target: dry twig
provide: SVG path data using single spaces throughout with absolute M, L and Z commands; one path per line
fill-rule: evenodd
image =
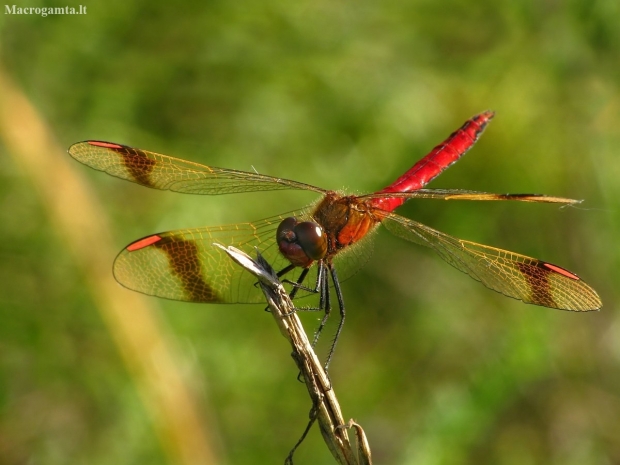
M 215 244 L 223 250 L 237 263 L 256 276 L 266 298 L 272 314 L 281 332 L 290 342 L 293 350 L 292 356 L 304 380 L 313 404 L 310 414 L 310 421 L 300 440 L 287 457 L 286 462 L 292 464 L 292 455 L 314 422 L 318 421 L 321 433 L 332 454 L 341 465 L 371 465 L 370 449 L 362 428 L 353 421 L 345 424 L 335 392 L 330 381 L 312 347 L 308 339 L 291 300 L 271 267 L 258 255 L 258 262 L 234 247 L 225 247 Z M 347 433 L 347 427 L 355 427 L 357 442 L 357 450 L 355 453 Z

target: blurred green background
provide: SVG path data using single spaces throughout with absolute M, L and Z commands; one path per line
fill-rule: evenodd
M 0 65 L 36 108 L 61 147 L 85 139 L 110 140 L 216 166 L 248 170 L 362 194 L 384 187 L 475 113 L 492 108 L 498 114 L 474 149 L 430 186 L 500 192 L 537 192 L 586 200 L 574 209 L 532 204 L 419 201 L 402 206 L 400 213 L 452 235 L 542 258 L 577 272 L 600 293 L 604 306 L 602 312 L 575 314 L 526 305 L 491 291 L 450 267 L 432 252 L 379 231 L 372 260 L 343 287 L 349 315 L 330 372 L 346 418 L 352 417 L 366 429 L 376 464 L 607 464 L 620 463 L 620 322 L 617 312 L 620 253 L 616 233 L 620 225 L 620 3 L 614 0 L 480 2 L 422 0 L 377 2 L 300 1 L 174 2 L 113 0 L 88 4 L 87 16 L 0 15 Z M 153 426 L 153 422 L 91 292 L 37 186 L 4 139 L 0 144 L 0 464 L 62 464 L 175 463 Z M 282 337 L 262 306 L 196 305 L 151 299 L 163 329 L 176 347 L 181 372 L 197 401 L 195 412 L 211 433 L 218 464 L 281 463 L 305 427 L 310 403 Z M 253 220 L 306 205 L 313 196 L 283 192 L 208 198 L 153 191 L 95 172 L 70 160 L 74 169 L 103 204 L 116 250 L 142 236 L 165 230 Z M 334 463 L 316 427 L 295 456 L 297 464 Z M 50 2 L 32 0 L 21 7 L 60 6 Z M 310 333 L 318 315 L 303 315 Z

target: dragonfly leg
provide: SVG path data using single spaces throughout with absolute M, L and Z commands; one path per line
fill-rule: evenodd
M 334 286 L 335 291 L 338 301 L 340 313 L 340 320 L 330 349 L 327 358 L 325 365 L 325 371 L 327 372 L 330 363 L 334 353 L 336 345 L 340 336 L 344 323 L 346 314 L 345 310 L 344 301 L 341 290 L 340 285 L 335 268 L 330 264 L 329 267 L 330 272 Z
M 303 269 L 296 283 L 289 280 L 284 280 L 284 282 L 286 282 L 292 285 L 293 287 L 290 293 L 289 294 L 290 299 L 292 300 L 296 297 L 295 296 L 298 291 L 302 286 L 302 284 L 306 277 L 308 273 L 309 269 L 305 268 L 306 269 Z M 295 311 L 294 309 L 293 312 Z
M 323 311 L 324 307 L 324 299 L 325 293 L 323 284 L 326 280 L 327 271 L 323 264 L 319 263 L 318 265 L 318 271 L 314 287 L 312 288 L 303 285 L 303 284 L 309 271 L 309 268 L 304 269 L 296 282 L 284 278 L 281 282 L 292 285 L 292 289 L 288 296 L 293 300 L 300 289 L 301 290 L 314 294 L 319 294 L 320 299 L 318 307 L 296 307 L 294 311 Z M 288 267 L 278 274 L 280 277 L 288 268 Z
M 315 289 L 311 289 L 307 287 L 302 284 L 305 280 L 309 271 L 309 267 L 302 270 L 302 271 L 296 282 L 288 279 L 282 279 L 282 282 L 288 284 L 292 285 L 292 289 L 289 295 L 290 299 L 293 300 L 300 289 L 303 290 L 314 293 L 319 292 Z M 280 278 L 287 273 L 293 270 L 295 266 L 291 264 L 283 269 L 277 273 L 278 278 Z M 269 311 L 269 306 L 264 310 Z M 313 309 L 302 309 L 305 310 L 315 310 Z
M 291 271 L 295 268 L 295 265 L 289 264 L 291 265 L 289 265 L 278 272 L 276 274 L 277 277 L 280 278 L 287 273 Z M 302 270 L 302 272 L 299 279 L 298 278 L 298 283 L 304 280 L 307 273 L 308 272 L 304 273 Z M 285 279 L 281 281 L 294 285 L 297 284 L 287 279 Z M 269 312 L 271 311 L 269 307 L 267 306 L 264 310 L 264 311 Z M 255 282 L 253 286 L 257 287 L 259 286 L 259 282 Z M 291 299 L 293 298 L 294 294 L 291 294 Z
M 295 452 L 305 439 L 307 435 L 317 418 L 318 414 L 318 406 L 314 404 L 310 412 L 310 418 L 308 423 L 305 429 L 300 438 L 289 453 L 285 461 L 285 465 L 293 465 L 293 456 Z
M 303 290 L 315 294 L 319 292 L 319 286 L 324 272 L 323 267 L 319 266 L 319 272 L 318 272 L 314 288 L 311 288 L 303 285 L 303 281 L 304 281 L 310 269 L 308 268 L 303 269 L 303 270 L 296 282 L 287 279 L 283 279 L 282 282 L 294 286 L 289 296 L 292 300 L 298 291 L 299 290 Z M 289 267 L 288 267 L 281 271 L 286 271 Z M 282 276 L 278 272 L 278 277 Z
M 303 308 L 296 308 L 296 310 L 311 311 L 324 311 L 324 315 L 320 322 L 313 339 L 311 347 L 315 347 L 332 311 L 329 285 L 328 270 L 331 275 L 338 302 L 340 313 L 340 320 L 333 341 L 331 345 L 325 365 L 326 372 L 333 356 L 337 342 L 343 327 L 345 318 L 345 311 L 344 302 L 339 282 L 335 268 L 321 260 L 317 262 L 318 270 L 317 277 L 314 289 L 301 285 L 308 275 L 309 268 L 304 269 L 296 282 L 288 280 L 282 280 L 294 286 L 289 295 L 292 300 L 300 289 L 313 293 L 319 293 L 319 307 Z M 285 267 L 277 276 L 282 276 L 293 268 Z
M 312 347 L 314 348 L 316 345 L 323 329 L 331 313 L 331 307 L 328 274 L 324 271 L 326 266 L 322 261 L 319 265 L 320 267 L 320 274 L 321 280 L 319 284 L 320 290 L 319 310 L 324 310 L 325 314 L 321 320 L 313 338 Z
M 302 284 L 305 280 L 309 271 L 309 268 L 304 269 L 296 282 L 286 279 L 282 280 L 282 282 L 292 285 L 292 289 L 288 296 L 293 300 L 299 290 L 303 290 L 313 294 L 320 293 L 322 283 L 326 274 L 325 270 L 323 266 L 319 266 L 319 270 L 317 276 L 314 288 L 310 288 Z M 321 292 L 319 307 L 296 307 L 295 311 L 301 310 L 302 311 L 323 311 L 323 306 L 322 302 L 323 296 Z

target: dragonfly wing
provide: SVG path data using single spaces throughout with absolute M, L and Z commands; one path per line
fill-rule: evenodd
M 456 268 L 482 283 L 487 287 L 505 295 L 527 303 L 565 310 L 578 311 L 599 310 L 602 305 L 600 298 L 593 289 L 574 274 L 556 265 L 512 252 L 452 237 L 419 223 L 392 213 L 383 222 L 387 229 L 397 236 L 431 248 L 437 252 L 443 259 Z
M 308 190 L 323 193 L 323 189 L 295 181 L 263 175 L 257 173 L 212 167 L 160 154 L 113 143 L 96 141 L 84 141 L 72 145 L 68 151 L 73 158 L 90 167 L 109 174 L 147 187 L 184 193 L 214 195 L 244 192 L 290 189 Z
M 221 250 L 212 244 L 217 243 L 226 246 L 232 245 L 255 257 L 256 247 L 277 272 L 290 264 L 279 252 L 276 240 L 276 229 L 285 216 L 307 217 L 307 212 L 302 210 L 282 216 L 278 216 L 254 222 L 174 231 L 151 235 L 130 244 L 121 251 L 114 262 L 114 275 L 118 282 L 129 289 L 149 295 L 180 301 L 222 303 L 253 303 L 264 302 L 262 291 L 255 284 L 256 278 L 236 264 Z M 285 277 L 295 281 L 302 269 L 297 268 Z
M 360 197 L 371 200 L 375 203 L 379 203 L 382 199 L 403 199 L 403 202 L 410 199 L 421 199 L 462 200 L 485 201 L 503 201 L 507 200 L 528 202 L 551 203 L 570 205 L 581 203 L 581 200 L 577 200 L 540 194 L 501 194 L 467 190 L 455 189 L 421 189 L 412 192 L 394 193 L 378 193 L 365 195 Z

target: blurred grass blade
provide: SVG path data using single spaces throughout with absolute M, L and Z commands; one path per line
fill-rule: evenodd
M 155 429 L 171 463 L 189 465 L 218 463 L 212 444 L 213 433 L 205 427 L 206 423 L 198 416 L 199 408 L 178 367 L 186 366 L 173 349 L 164 325 L 156 317 L 152 300 L 147 300 L 137 293 L 128 292 L 114 282 L 111 272 L 112 259 L 116 254 L 105 212 L 76 171 L 79 167 L 74 164 L 63 148 L 58 147 L 49 129 L 28 100 L 0 69 L 0 135 L 9 151 L 30 177 L 47 209 L 57 234 L 65 240 L 76 262 L 86 276 L 95 302 L 116 342 L 151 417 Z

